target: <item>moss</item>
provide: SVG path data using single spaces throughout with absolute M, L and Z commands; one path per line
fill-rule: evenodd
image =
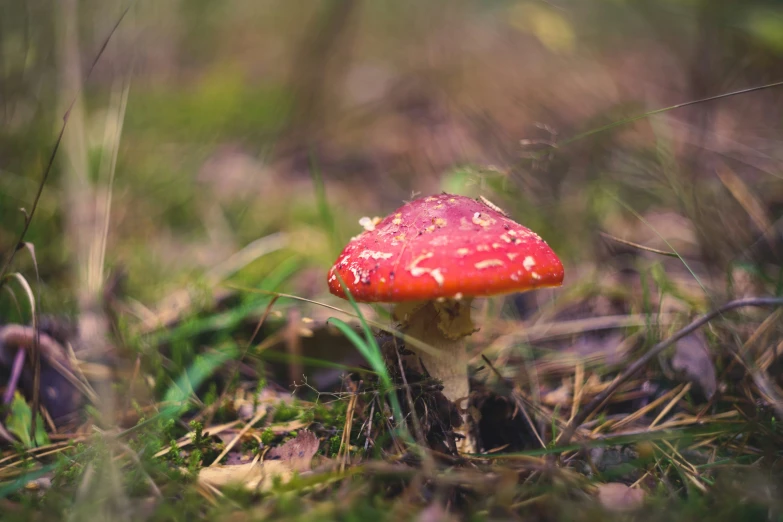
M 298 418 L 304 410 L 298 403 L 297 401 L 293 401 L 290 405 L 282 401 L 280 401 L 276 406 L 274 414 L 273 421 L 279 423 L 287 422 Z
M 271 428 L 267 428 L 262 432 L 261 436 L 261 440 L 263 445 L 266 446 L 270 446 L 272 443 L 275 437 L 275 435 Z

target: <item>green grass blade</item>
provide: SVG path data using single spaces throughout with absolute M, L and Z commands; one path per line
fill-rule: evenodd
M 225 362 L 238 356 L 239 351 L 235 345 L 231 345 L 219 351 L 211 352 L 203 355 L 199 355 L 190 366 L 167 391 L 164 397 L 164 402 L 169 403 L 162 413 L 166 416 L 173 416 L 183 409 L 184 405 L 194 391 Z
M 316 198 L 318 210 L 329 238 L 331 248 L 335 256 L 339 253 L 342 243 L 340 239 L 333 213 L 327 199 L 323 179 L 319 170 L 315 159 L 311 153 L 310 160 L 310 171 Z

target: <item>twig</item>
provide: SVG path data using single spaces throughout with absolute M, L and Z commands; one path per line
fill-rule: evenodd
M 748 307 L 772 307 L 783 306 L 783 298 L 763 297 L 754 297 L 731 301 L 716 309 L 698 318 L 669 338 L 655 345 L 645 354 L 629 366 L 626 371 L 616 377 L 612 383 L 602 392 L 597 395 L 583 408 L 579 412 L 566 427 L 560 438 L 560 446 L 568 445 L 577 428 L 595 411 L 602 406 L 617 389 L 627 380 L 643 369 L 648 363 L 654 359 L 664 350 L 679 340 L 689 335 L 710 321 L 728 311 L 739 308 Z
M 371 436 L 372 424 L 372 419 L 374 418 L 375 402 L 374 399 L 371 403 L 371 407 L 367 425 L 367 432 L 365 438 L 365 446 L 364 448 L 365 454 L 367 453 Z
M 96 405 L 98 399 L 97 395 L 89 385 L 82 374 L 84 381 L 80 380 L 72 370 L 72 365 L 65 355 L 64 350 L 58 342 L 46 334 L 36 335 L 36 330 L 32 327 L 10 324 L 0 328 L 0 346 L 16 346 L 21 350 L 33 345 L 38 336 L 38 348 L 49 364 L 80 392 Z

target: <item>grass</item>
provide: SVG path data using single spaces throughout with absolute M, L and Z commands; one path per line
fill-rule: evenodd
M 407 516 L 439 505 L 474 519 L 516 514 L 547 519 L 591 520 L 608 515 L 590 497 L 595 485 L 608 482 L 630 483 L 646 491 L 646 504 L 657 508 L 634 514 L 639 520 L 678 519 L 710 513 L 720 519 L 742 516 L 754 518 L 779 508 L 775 497 L 758 493 L 777 481 L 773 463 L 779 458 L 778 443 L 781 434 L 777 415 L 748 401 L 748 381 L 723 380 L 728 387 L 710 409 L 688 387 L 679 384 L 642 415 L 610 413 L 613 404 L 624 404 L 623 393 L 634 392 L 638 385 L 595 393 L 570 372 L 560 377 L 582 388 L 574 417 L 571 399 L 551 405 L 528 402 L 530 417 L 544 423 L 545 448 L 502 449 L 460 461 L 436 453 L 433 467 L 400 463 L 399 448 L 424 449 L 394 423 L 386 424 L 382 410 L 387 398 L 394 420 L 405 416 L 393 390 L 402 386 L 389 371 L 363 309 L 349 298 L 361 334 L 341 318 L 328 320 L 362 355 L 372 372 L 360 371 L 366 381 L 343 391 L 314 394 L 315 401 L 286 399 L 287 392 L 262 400 L 254 394 L 264 385 L 244 380 L 230 380 L 222 393 L 207 391 L 227 364 L 240 362 L 241 351 L 236 343 L 215 342 L 242 328 L 242 318 L 255 315 L 274 302 L 268 294 L 252 293 L 251 307 L 206 312 L 191 311 L 196 322 L 184 320 L 163 335 L 146 334 L 144 342 L 170 353 L 178 363 L 155 378 L 168 385 L 148 413 L 138 404 L 136 425 L 113 434 L 101 431 L 32 449 L 39 457 L 31 461 L 32 452 L 20 446 L 0 462 L 2 497 L 13 505 L 19 517 L 81 509 L 69 496 L 89 487 L 105 459 L 111 458 L 122 471 L 119 490 L 130 499 L 150 499 L 152 520 L 231 516 L 328 519 L 372 516 L 384 520 Z M 251 403 L 259 421 L 244 430 L 251 438 L 235 447 L 233 454 L 251 456 L 288 442 L 302 429 L 315 429 L 320 441 L 313 471 L 273 483 L 261 493 L 227 487 L 209 494 L 198 480 L 200 470 L 221 453 L 226 441 L 206 429 L 223 422 L 235 423 L 226 433 L 237 433 L 236 411 Z M 731 330 L 751 331 L 754 338 L 774 331 L 773 323 L 752 315 L 730 315 L 728 309 L 712 314 L 714 342 L 732 337 Z M 648 302 L 678 289 L 679 280 L 661 273 L 650 280 L 658 291 L 641 296 L 647 316 L 661 313 Z M 594 423 L 573 442 L 562 433 L 570 425 L 584 425 L 592 416 Z M 534 356 L 531 362 L 545 391 L 549 385 L 543 358 Z M 670 336 L 636 362 L 650 374 L 653 359 Z M 738 504 L 726 504 L 726 487 L 748 499 Z M 496 379 L 484 367 L 475 377 L 489 388 Z M 43 477 L 53 485 L 40 497 L 32 486 Z M 489 327 L 490 332 L 503 332 L 509 320 L 498 317 Z M 205 352 L 189 348 L 197 338 L 214 345 Z M 612 370 L 597 364 L 589 372 L 598 377 Z M 186 505 L 175 511 L 167 498 L 180 497 Z M 598 449 L 617 457 L 596 461 Z M 731 478 L 744 473 L 753 478 L 739 484 Z M 646 336 L 656 331 L 653 322 L 639 331 Z M 517 392 L 526 397 L 529 392 L 523 385 Z M 617 382 L 632 378 L 627 370 Z

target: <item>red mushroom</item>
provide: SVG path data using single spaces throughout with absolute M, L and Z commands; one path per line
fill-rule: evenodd
M 398 302 L 393 314 L 406 334 L 436 349 L 437 355 L 421 351 L 417 354 L 423 368 L 429 375 L 443 383 L 443 394 L 458 407 L 469 395 L 467 364 L 469 359 L 461 339 L 477 330 L 470 318 L 470 306 L 473 298 L 561 285 L 564 275 L 563 265 L 553 251 L 537 234 L 510 219 L 499 209 L 484 199 L 478 200 L 446 193 L 410 201 L 384 219 L 362 219 L 365 231 L 351 240 L 338 258 L 328 275 L 328 287 L 333 294 L 345 298 L 338 273 L 355 299 L 360 302 Z M 467 435 L 460 449 L 464 451 L 474 451 Z M 460 408 L 463 413 L 461 431 L 467 433 L 466 409 Z

